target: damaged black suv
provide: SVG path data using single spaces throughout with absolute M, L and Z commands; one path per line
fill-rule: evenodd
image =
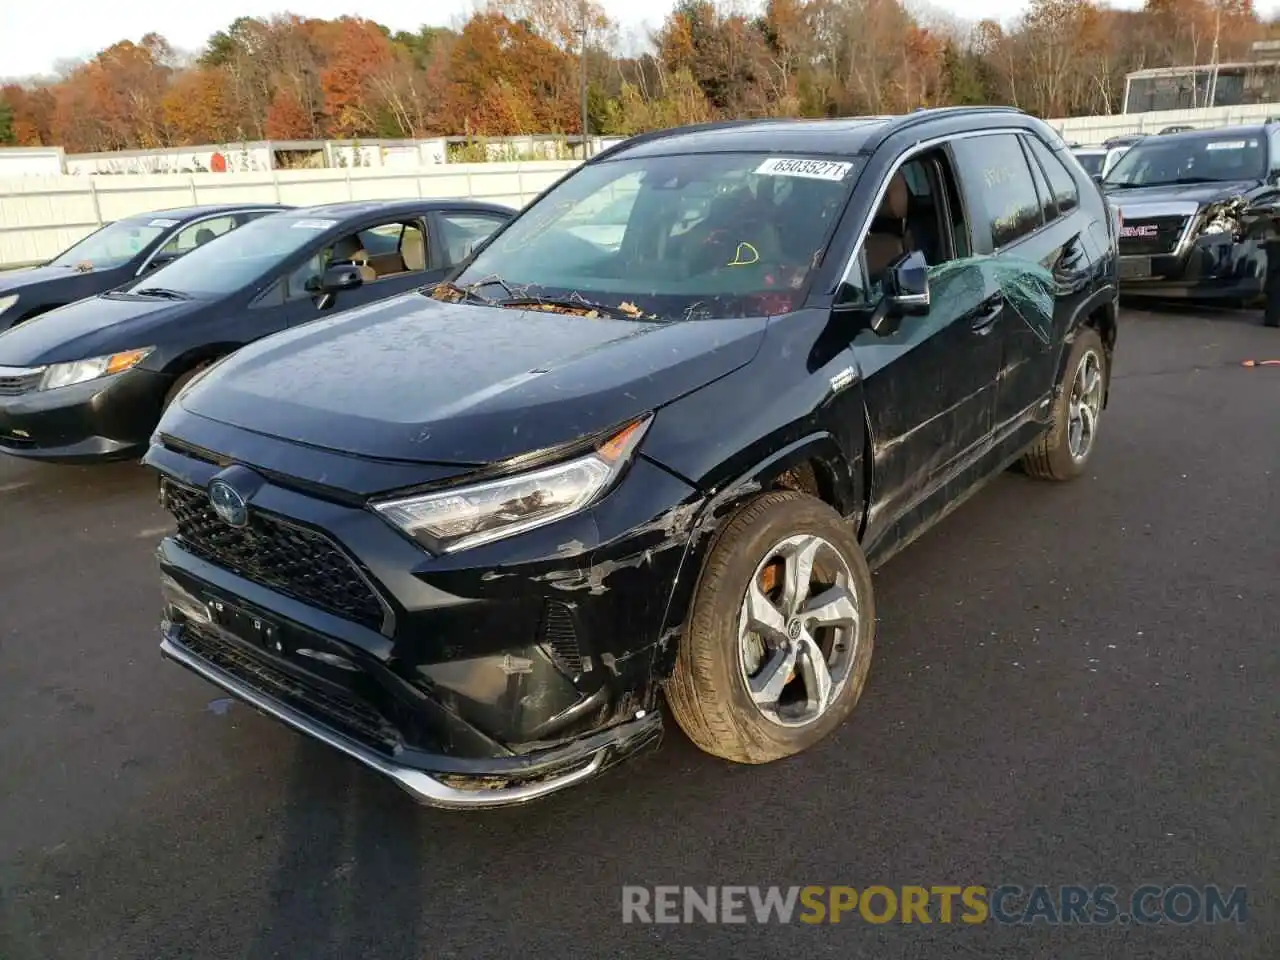
M 1125 295 L 1247 304 L 1263 295 L 1266 275 L 1266 243 L 1275 236 L 1280 209 L 1280 123 L 1199 130 L 1143 139 L 1126 152 L 1101 181 L 1104 192 L 1123 218 L 1120 234 L 1120 278 Z
M 1101 195 L 1049 126 L 1016 110 L 955 107 L 890 118 L 709 124 L 637 136 L 582 164 L 476 249 L 447 283 L 309 323 L 242 349 L 184 391 L 165 414 L 148 453 L 177 532 L 161 543 L 164 654 L 248 703 L 389 776 L 425 804 L 459 808 L 514 804 L 578 783 L 659 740 L 667 714 L 706 752 L 741 763 L 771 762 L 817 744 L 852 712 L 869 674 L 876 619 L 870 572 L 989 478 L 1019 461 L 1034 476 L 1070 481 L 1090 463 L 1107 397 L 1117 323 L 1117 223 Z

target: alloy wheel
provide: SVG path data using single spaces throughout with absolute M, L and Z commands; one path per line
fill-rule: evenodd
M 1074 462 L 1082 462 L 1090 453 L 1096 437 L 1097 423 L 1102 409 L 1103 387 L 1102 365 L 1098 354 L 1093 350 L 1087 350 L 1080 360 L 1072 383 L 1068 409 L 1068 449 Z
M 786 538 L 769 550 L 753 574 L 741 609 L 738 644 L 742 674 L 753 703 L 767 719 L 782 726 L 799 727 L 813 723 L 826 713 L 849 679 L 856 658 L 859 629 L 859 612 L 850 565 L 828 541 L 816 535 L 799 535 Z

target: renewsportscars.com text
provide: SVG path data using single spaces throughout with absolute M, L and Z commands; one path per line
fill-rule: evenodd
M 623 923 L 689 924 L 693 923 L 828 924 L 844 922 L 889 923 L 1033 924 L 1066 925 L 1245 923 L 1248 909 L 1246 888 L 1178 884 L 1169 886 L 1143 885 L 1122 896 L 1118 888 L 1110 885 L 1020 886 L 947 885 L 855 888 L 851 886 L 624 886 L 621 891 Z

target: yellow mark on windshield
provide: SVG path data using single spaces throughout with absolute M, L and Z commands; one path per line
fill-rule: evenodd
M 760 255 L 757 249 L 751 244 L 747 242 L 740 242 L 737 247 L 734 259 L 727 264 L 729 266 L 737 266 L 752 265 L 759 262 Z M 743 259 L 748 256 L 752 259 Z

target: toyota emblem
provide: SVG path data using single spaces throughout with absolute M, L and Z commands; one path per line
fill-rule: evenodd
M 220 519 L 232 527 L 245 527 L 248 522 L 248 510 L 245 498 L 228 483 L 220 479 L 214 479 L 209 486 L 209 500 L 213 509 Z

